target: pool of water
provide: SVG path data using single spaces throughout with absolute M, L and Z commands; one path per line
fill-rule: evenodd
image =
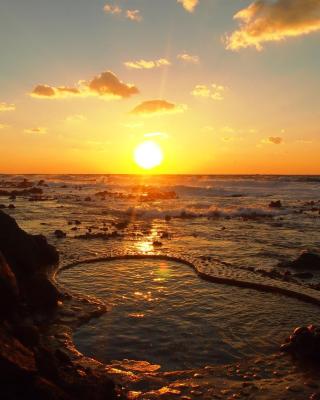
M 144 360 L 161 365 L 163 370 L 184 369 L 212 364 L 225 364 L 242 358 L 276 351 L 282 341 L 295 326 L 312 323 L 316 324 L 320 322 L 319 307 L 311 305 L 283 296 L 246 289 L 216 284 L 199 279 L 191 268 L 181 263 L 152 259 L 135 259 L 97 262 L 92 264 L 80 264 L 59 274 L 58 281 L 71 291 L 91 295 L 104 300 L 111 305 L 111 311 L 81 327 L 74 333 L 74 341 L 79 350 L 86 355 L 107 363 L 113 360 L 129 359 Z

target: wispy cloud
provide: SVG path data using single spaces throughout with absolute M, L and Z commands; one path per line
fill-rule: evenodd
M 247 7 L 241 10 L 234 15 L 234 19 L 239 21 L 240 27 L 226 38 L 226 47 L 230 50 L 237 50 L 248 47 L 254 47 L 258 50 L 262 50 L 264 43 L 284 40 L 289 37 L 294 37 L 302 35 L 306 35 L 316 31 L 320 31 L 320 0 L 277 0 L 273 1 L 267 0 L 256 0 Z
M 0 112 L 10 111 L 14 111 L 16 107 L 15 108 L 15 104 L 11 104 L 4 102 L 0 102 Z
M 200 84 L 202 85 L 196 85 L 194 89 L 192 90 L 191 94 L 196 97 L 200 97 L 214 99 L 212 100 L 220 101 L 224 99 L 224 96 L 226 89 L 224 86 L 215 84 L 211 84 L 210 86 L 204 85 Z
M 47 133 L 47 128 L 43 127 L 35 127 L 33 128 L 25 129 L 24 132 L 30 134 L 43 134 Z
M 116 15 L 125 17 L 125 18 L 135 22 L 139 22 L 142 21 L 142 17 L 139 9 L 124 9 L 117 5 L 108 3 L 103 7 L 104 12 L 107 14 Z
M 279 145 L 283 143 L 283 138 L 281 137 L 275 137 L 271 136 L 266 139 L 263 139 L 262 142 L 264 144 L 272 144 Z
M 58 99 L 72 97 L 82 97 L 97 96 L 106 99 L 112 99 L 127 98 L 140 92 L 138 88 L 131 84 L 123 83 L 112 71 L 106 71 L 95 77 L 89 81 L 79 81 L 75 87 L 58 86 L 58 87 L 40 84 L 36 86 L 30 94 L 32 97 L 50 99 Z
M 187 108 L 186 105 L 180 105 L 169 102 L 165 100 L 148 100 L 150 101 L 145 101 L 141 103 L 131 111 L 131 114 L 143 116 L 151 116 L 155 115 L 168 114 L 184 112 Z
M 0 123 L 0 130 L 3 129 L 9 128 L 10 126 L 9 125 Z
M 136 9 L 137 10 L 126 10 L 125 14 L 127 19 L 128 19 L 132 21 L 138 22 L 142 21 L 142 17 L 140 11 Z
M 185 52 L 177 55 L 177 59 L 178 59 L 186 63 L 197 64 L 201 63 L 200 62 L 200 57 L 197 55 L 192 55 Z
M 189 12 L 193 12 L 198 4 L 199 2 L 199 0 L 177 0 L 179 4 L 180 2 L 186 11 L 187 10 Z
M 70 123 L 77 123 L 82 122 L 87 120 L 87 119 L 84 115 L 80 114 L 76 114 L 72 115 L 68 115 L 70 116 L 66 117 L 66 121 Z
M 118 5 L 106 4 L 103 9 L 106 14 L 114 14 L 118 15 L 122 13 L 122 10 Z
M 164 58 L 160 58 L 162 59 L 154 60 L 145 60 L 143 59 L 135 61 L 128 61 L 124 62 L 124 64 L 127 68 L 132 69 L 153 69 L 165 66 L 169 66 L 171 65 L 170 61 Z

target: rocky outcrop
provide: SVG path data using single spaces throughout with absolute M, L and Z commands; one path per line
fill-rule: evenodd
M 58 311 L 58 301 L 63 297 L 50 279 L 50 270 L 59 262 L 59 256 L 57 250 L 49 244 L 44 236 L 28 234 L 20 228 L 12 217 L 0 211 L 0 396 L 1 400 L 97 400 L 112 399 L 116 398 L 114 384 L 106 374 L 103 368 L 99 372 L 76 363 L 61 349 L 48 345 L 50 325 Z
M 40 235 L 29 235 L 19 227 L 13 218 L 1 211 L 0 212 L 0 251 L 7 263 L 2 262 L 2 271 L 6 271 L 7 275 L 10 269 L 16 280 L 22 300 L 26 301 L 29 306 L 36 308 L 41 308 L 54 307 L 57 303 L 59 299 L 59 292 L 47 277 L 48 269 L 59 262 L 59 256 L 57 250 L 49 244 L 44 236 Z M 5 265 L 10 266 L 9 270 Z

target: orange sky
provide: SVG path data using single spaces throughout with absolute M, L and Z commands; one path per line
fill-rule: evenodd
M 116 0 L 112 2 L 76 0 L 64 4 L 47 0 L 34 0 L 28 5 L 9 0 L 3 0 L 0 5 L 0 36 L 3 40 L 0 103 L 0 173 L 138 173 L 143 171 L 134 161 L 134 149 L 145 140 L 152 140 L 161 146 L 165 161 L 151 173 L 242 174 L 320 174 L 320 96 L 320 54 L 318 50 L 320 34 L 320 1 L 301 2 L 280 0 L 243 1 L 223 2 L 219 0 L 161 0 Z

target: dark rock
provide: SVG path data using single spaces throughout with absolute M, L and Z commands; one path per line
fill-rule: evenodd
M 3 204 L 0 204 L 0 209 L 3 209 L 7 207 Z
M 92 201 L 91 197 L 89 196 L 88 196 L 84 199 L 87 203 L 88 202 Z
M 153 242 L 153 246 L 156 247 L 161 247 L 163 245 L 162 242 L 156 240 L 154 241 Z
M 15 209 L 16 208 L 14 204 L 9 204 L 8 207 L 8 209 Z
M 19 284 L 19 280 L 25 277 L 30 277 L 30 276 L 46 269 L 46 267 L 58 263 L 59 257 L 57 250 L 52 246 L 48 244 L 46 238 L 41 235 L 29 235 L 19 227 L 13 218 L 0 210 L 0 249 L 15 275 Z
M 15 275 L 14 274 L 9 266 L 6 261 L 1 252 L 0 253 L 0 317 L 4 318 L 12 316 L 14 312 L 18 305 L 18 301 L 19 291 Z
M 12 336 L 8 330 L 4 327 L 0 327 L 0 363 L 1 379 L 8 380 L 6 379 L 14 380 L 26 375 L 31 375 L 35 374 L 37 370 L 36 365 L 34 354 L 20 342 Z
M 64 238 L 66 237 L 66 233 L 64 231 L 57 229 L 59 230 L 55 230 L 54 233 L 55 237 L 58 238 Z
M 293 277 L 301 279 L 312 279 L 314 275 L 312 273 L 308 272 L 299 272 L 301 273 L 296 273 L 292 274 Z
M 297 269 L 312 270 L 320 270 L 320 256 L 317 254 L 311 252 L 303 251 L 296 260 L 291 261 L 278 264 L 280 265 L 278 266 L 285 267 L 289 267 Z
M 293 333 L 290 337 L 286 339 L 286 343 L 281 346 L 280 350 L 284 352 L 288 352 L 293 354 L 299 358 L 314 360 L 320 360 L 320 329 L 312 325 L 308 327 L 299 327 L 295 329 Z
M 281 208 L 282 206 L 282 204 L 280 200 L 276 200 L 278 201 L 271 201 L 269 205 L 270 208 Z
M 18 338 L 22 344 L 28 347 L 34 347 L 38 345 L 39 343 L 40 337 L 39 330 L 35 325 L 24 323 L 19 323 L 14 326 L 13 332 L 16 338 Z
M 56 307 L 60 298 L 60 294 L 58 290 L 55 285 L 51 282 L 45 274 L 37 274 L 32 280 L 28 280 L 26 284 L 26 288 L 27 296 L 26 300 L 29 306 L 36 310 L 44 310 L 51 309 Z

